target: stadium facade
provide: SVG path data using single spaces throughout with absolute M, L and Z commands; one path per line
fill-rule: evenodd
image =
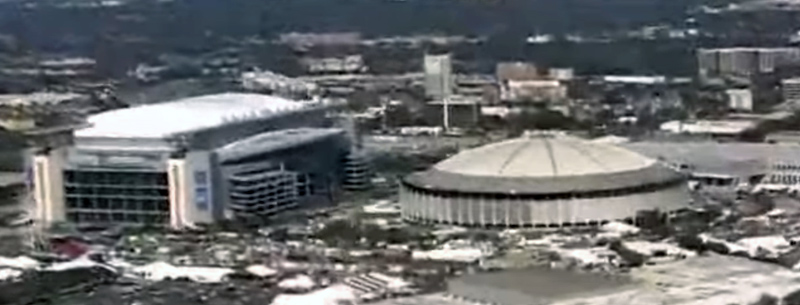
M 89 127 L 75 131 L 73 145 L 41 148 L 31 158 L 31 172 L 36 219 L 44 223 L 71 222 L 82 224 L 142 224 L 180 228 L 200 223 L 211 223 L 227 217 L 246 217 L 271 215 L 311 202 L 332 201 L 342 179 L 345 161 L 350 145 L 343 129 L 332 128 L 328 114 L 340 105 L 334 103 L 319 101 L 294 101 L 267 95 L 232 93 L 223 93 L 106 112 L 88 117 Z
M 654 160 L 614 145 L 589 142 L 558 133 L 534 134 L 465 151 L 439 163 L 429 170 L 409 175 L 402 182 L 400 196 L 403 217 L 410 221 L 486 227 L 553 227 L 594 226 L 617 220 L 631 222 L 643 211 L 673 212 L 687 207 L 690 201 L 685 176 Z

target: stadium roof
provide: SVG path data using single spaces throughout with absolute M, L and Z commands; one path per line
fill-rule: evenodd
M 344 130 L 337 128 L 299 128 L 263 133 L 234 142 L 224 146 L 216 150 L 219 158 L 222 162 L 235 160 L 266 152 L 275 151 L 316 141 L 336 135 L 344 135 Z
M 436 165 L 434 169 L 452 173 L 477 176 L 519 177 L 557 177 L 615 173 L 642 169 L 654 164 L 656 160 L 644 157 L 638 154 L 620 147 L 603 143 L 595 143 L 572 137 L 559 135 L 533 135 L 492 144 L 462 152 Z
M 602 191 L 676 182 L 683 179 L 683 175 L 660 164 L 656 161 L 620 147 L 609 144 L 591 142 L 567 136 L 548 135 L 518 138 L 462 152 L 451 158 L 441 162 L 428 171 L 413 174 L 406 177 L 405 182 L 416 187 L 425 189 L 468 193 L 535 194 L 551 194 Z
M 161 138 L 220 126 L 228 123 L 270 116 L 303 108 L 306 104 L 270 95 L 235 93 L 225 93 L 188 98 L 169 102 L 115 110 L 102 113 L 89 117 L 88 122 L 93 126 L 75 132 L 77 137 L 107 137 L 130 138 Z

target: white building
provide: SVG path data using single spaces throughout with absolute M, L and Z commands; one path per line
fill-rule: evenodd
M 758 124 L 754 121 L 746 120 L 698 120 L 694 121 L 672 121 L 666 122 L 660 125 L 660 130 L 672 133 L 681 134 L 711 135 L 712 136 L 734 136 L 739 135 L 748 130 L 755 128 Z
M 197 223 L 211 223 L 227 215 L 238 216 L 270 215 L 300 205 L 307 199 L 326 199 L 339 186 L 338 165 L 346 154 L 348 145 L 343 130 L 300 127 L 325 127 L 328 123 L 326 115 L 335 105 L 319 102 L 294 101 L 267 95 L 227 93 L 192 98 L 100 113 L 89 118 L 90 127 L 75 131 L 74 144 L 69 146 L 40 148 L 31 158 L 31 170 L 36 211 L 34 218 L 44 223 L 67 221 L 83 224 L 145 224 L 178 228 Z
M 747 77 L 760 73 L 772 73 L 777 68 L 784 66 L 800 63 L 800 48 L 754 48 L 738 47 L 736 48 L 706 49 L 699 49 L 697 53 L 698 67 L 698 73 L 701 78 L 707 78 L 731 76 Z
M 291 96 L 298 95 L 311 96 L 318 92 L 318 86 L 314 83 L 292 78 L 269 71 L 254 71 L 252 72 L 246 72 L 241 75 L 241 79 L 242 87 L 249 91 L 260 92 L 267 92 L 284 96 Z
M 435 100 L 440 100 L 448 97 L 452 94 L 454 85 L 454 78 L 452 72 L 452 59 L 450 54 L 445 54 L 441 55 L 425 55 L 424 60 L 424 83 L 426 96 Z
M 524 62 L 501 62 L 496 65 L 496 77 L 498 81 L 502 83 L 511 80 L 533 80 L 539 78 L 539 73 L 536 66 L 532 63 Z
M 574 74 L 574 69 L 572 68 L 551 68 L 548 70 L 548 74 L 550 78 L 561 81 L 568 81 L 573 79 L 575 75 Z
M 300 61 L 306 68 L 308 72 L 313 73 L 352 73 L 361 72 L 366 69 L 362 55 L 347 55 L 349 56 L 339 57 L 313 58 L 306 58 Z
M 558 101 L 567 98 L 567 87 L 556 80 L 525 80 L 515 81 L 511 80 L 504 83 L 501 89 L 501 100 L 506 101 Z
M 729 108 L 734 110 L 751 111 L 753 110 L 753 96 L 751 90 L 747 89 L 730 89 L 725 91 L 728 97 Z

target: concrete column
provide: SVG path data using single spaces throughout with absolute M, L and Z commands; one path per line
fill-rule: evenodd
M 187 225 L 186 214 L 186 207 L 188 203 L 187 196 L 189 195 L 187 191 L 186 166 L 186 161 L 183 159 L 170 159 L 168 162 L 168 177 L 170 212 L 170 226 L 175 229 L 179 229 L 183 228 Z
M 476 197 L 472 195 L 467 195 L 465 196 L 468 211 L 467 209 L 467 213 L 468 222 L 472 225 L 476 224 L 475 223 L 475 214 L 474 212 L 476 203 Z
M 508 197 L 504 200 L 505 202 L 504 206 L 505 208 L 505 212 L 504 223 L 506 227 L 509 227 L 511 223 L 511 201 L 510 197 Z
M 168 173 L 170 208 L 170 225 L 177 229 L 197 223 L 212 223 L 220 216 L 214 214 L 215 206 L 213 190 L 211 183 L 210 153 L 201 151 L 191 151 L 182 156 L 177 155 L 168 160 Z
M 57 148 L 36 154 L 33 158 L 32 163 L 34 210 L 34 219 L 44 224 L 50 224 L 66 220 L 66 214 L 64 190 L 64 178 L 63 173 L 67 150 L 66 148 Z

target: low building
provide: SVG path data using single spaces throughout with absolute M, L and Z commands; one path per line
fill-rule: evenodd
M 332 74 L 350 73 L 363 72 L 366 68 L 362 55 L 349 55 L 342 57 L 310 58 L 305 58 L 301 60 L 302 65 L 306 68 L 309 73 L 319 74 L 334 73 Z
M 775 144 L 783 144 L 800 145 L 800 131 L 776 131 L 778 132 L 773 132 L 766 135 L 765 140 L 766 143 Z
M 80 113 L 83 107 L 75 107 L 75 105 L 84 104 L 90 100 L 90 96 L 81 94 L 69 93 L 36 92 L 27 94 L 10 94 L 0 95 L 0 126 L 6 129 L 19 131 L 35 129 L 38 126 L 51 126 L 56 123 L 53 119 L 53 114 L 76 113 Z
M 664 76 L 650 76 L 628 75 L 607 75 L 602 78 L 603 82 L 608 83 L 634 84 L 645 85 L 651 85 L 666 84 L 668 79 Z
M 554 101 L 566 99 L 567 95 L 567 87 L 556 80 L 510 80 L 505 82 L 501 86 L 501 100 L 506 101 Z
M 357 32 L 342 32 L 320 33 L 302 33 L 292 32 L 290 33 L 284 33 L 279 36 L 278 41 L 279 43 L 299 47 L 326 46 L 338 46 L 359 45 L 362 40 L 361 34 Z
M 516 81 L 535 80 L 540 78 L 537 67 L 533 63 L 523 62 L 501 62 L 496 65 L 496 77 L 499 82 Z
M 292 78 L 269 71 L 254 71 L 241 74 L 242 87 L 249 91 L 273 94 L 283 96 L 311 96 L 319 90 L 318 86 L 314 83 Z
M 713 137 L 728 138 L 732 138 L 740 135 L 747 131 L 758 127 L 758 122 L 751 120 L 695 120 L 693 121 L 672 121 L 666 122 L 660 125 L 660 130 L 663 131 L 678 134 L 683 134 L 704 135 Z
M 798 160 L 800 153 L 800 145 L 778 145 L 763 143 L 720 143 L 708 141 L 696 142 L 632 142 L 619 144 L 624 147 L 650 157 L 659 159 L 689 174 L 691 179 L 700 183 L 705 187 L 721 191 L 725 190 L 730 191 L 746 189 L 764 188 L 773 189 L 787 189 L 800 187 L 800 168 Z
M 753 95 L 751 90 L 747 89 L 730 89 L 725 91 L 728 98 L 728 106 L 730 109 L 742 111 L 753 111 Z
M 477 126 L 481 115 L 481 98 L 475 97 L 453 96 L 446 101 L 440 100 L 432 101 L 427 104 L 425 113 L 429 122 L 441 122 L 441 126 L 448 128 L 452 127 L 469 128 L 473 128 Z
M 573 68 L 551 68 L 548 70 L 548 74 L 549 78 L 561 81 L 569 81 L 573 79 L 575 77 Z
M 497 83 L 495 77 L 488 75 L 472 74 L 468 75 L 461 74 L 456 75 L 455 86 L 455 94 L 460 96 L 479 97 L 483 99 L 482 103 L 492 104 L 497 102 L 499 98 L 499 94 L 497 91 Z

